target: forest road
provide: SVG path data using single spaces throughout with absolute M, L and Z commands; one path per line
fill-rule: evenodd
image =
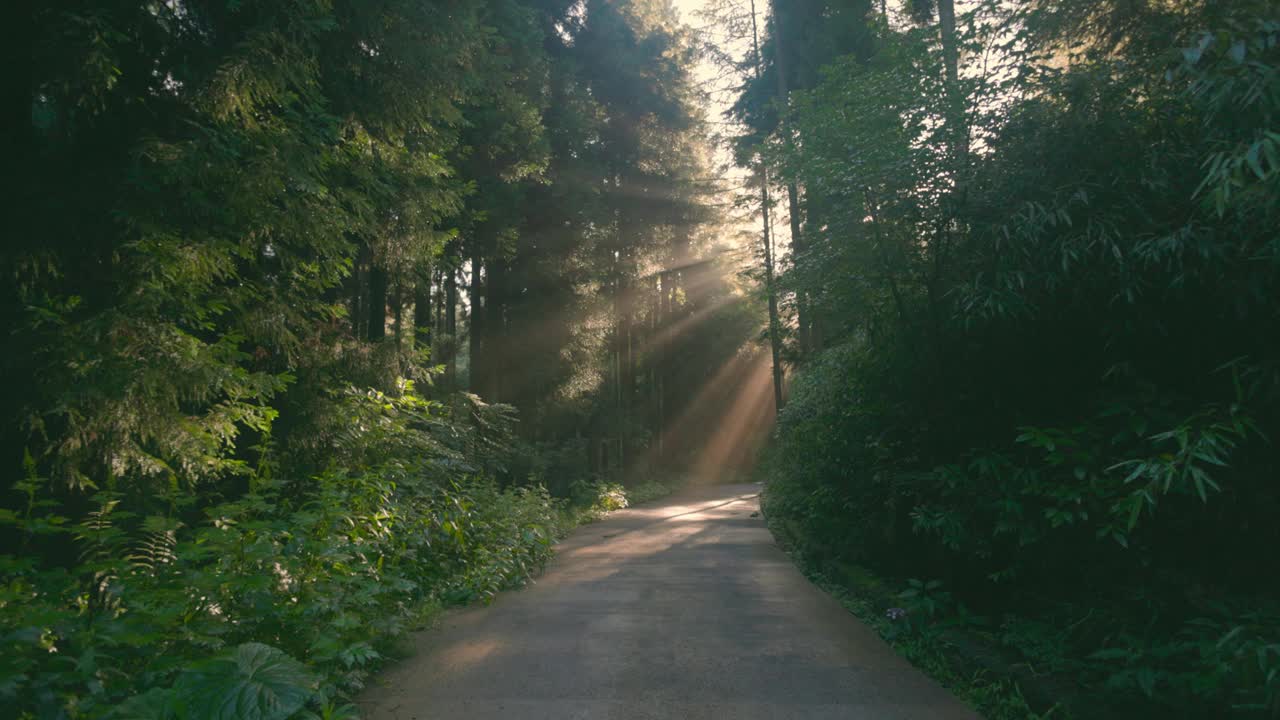
M 416 635 L 417 653 L 374 680 L 359 702 L 362 716 L 376 720 L 527 720 L 756 719 L 947 720 L 979 717 L 946 691 L 898 656 L 872 631 L 808 581 L 777 546 L 757 511 L 760 485 L 702 485 L 580 528 L 564 541 L 544 574 L 526 590 L 501 594 L 493 603 L 446 614 L 440 627 Z

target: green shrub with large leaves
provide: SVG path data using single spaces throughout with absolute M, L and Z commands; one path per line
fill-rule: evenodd
M 1066 1 L 979 4 L 958 23 L 966 70 L 951 80 L 936 25 L 878 24 L 873 44 L 828 66 L 820 83 L 794 95 L 791 123 L 799 143 L 778 143 L 775 160 L 805 191 L 805 244 L 783 281 L 809 301 L 830 346 L 806 358 L 780 422 L 767 505 L 816 559 L 868 563 L 892 575 L 936 578 L 973 612 L 1015 628 L 996 640 L 1033 667 L 1050 667 L 1096 694 L 1082 714 L 1184 717 L 1275 715 L 1280 588 L 1271 569 L 1277 533 L 1280 408 L 1280 234 L 1280 20 L 1264 2 L 1140 4 Z M 1051 643 L 1027 629 L 1038 623 L 1065 629 Z
M 192 664 L 183 670 L 170 688 L 154 688 L 123 703 L 115 714 L 119 717 L 134 720 L 285 720 L 304 708 L 314 695 L 316 680 L 301 663 L 276 648 L 259 643 L 246 643 L 218 656 Z
M 520 584 L 547 561 L 562 523 L 561 509 L 541 487 L 500 488 L 479 469 L 500 460 L 504 447 L 512 442 L 510 415 L 467 397 L 450 405 L 425 401 L 405 382 L 399 395 L 348 391 L 336 404 L 348 422 L 334 441 L 333 465 L 308 478 L 291 478 L 269 453 L 258 464 L 245 494 L 213 503 L 178 494 L 165 514 L 140 516 L 126 509 L 127 492 L 98 491 L 84 521 L 73 524 L 46 495 L 47 483 L 33 475 L 20 484 L 31 498 L 26 512 L 5 514 L 2 522 L 21 539 L 20 552 L 49 541 L 72 543 L 80 560 L 64 568 L 41 567 L 29 553 L 0 555 L 3 698 L 19 717 L 286 718 L 301 710 L 332 713 L 342 697 L 357 691 L 392 639 L 413 627 L 425 607 L 491 597 L 500 590 Z M 495 452 L 477 452 L 481 443 Z

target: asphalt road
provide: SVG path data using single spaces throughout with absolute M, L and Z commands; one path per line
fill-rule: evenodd
M 362 715 L 375 720 L 484 720 L 503 717 L 524 720 L 758 719 L 955 720 L 979 717 L 951 695 L 896 655 L 878 636 L 805 579 L 776 545 L 757 512 L 759 485 L 713 485 L 689 489 L 666 500 L 613 514 L 602 522 L 584 526 L 563 542 L 544 575 L 526 590 L 502 594 L 492 605 L 447 614 L 440 627 L 417 636 L 417 653 L 378 678 L 360 700 Z

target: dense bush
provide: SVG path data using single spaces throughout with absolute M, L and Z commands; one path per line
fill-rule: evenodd
M 167 703 L 190 701 L 175 717 L 286 717 L 293 712 L 267 710 L 266 699 L 247 700 L 257 709 L 227 713 L 201 700 L 230 692 L 202 674 L 227 651 L 257 654 L 288 669 L 287 678 L 311 678 L 291 691 L 299 702 L 280 706 L 321 708 L 360 688 L 367 669 L 386 652 L 389 641 L 413 626 L 424 611 L 438 604 L 490 598 L 501 589 L 521 583 L 547 561 L 562 520 L 561 511 L 542 487 L 500 488 L 461 461 L 454 439 L 475 431 L 413 395 L 411 385 L 398 397 L 352 392 L 341 405 L 354 422 L 341 440 L 339 457 L 375 459 L 336 464 L 310 477 L 292 477 L 268 452 L 250 477 L 248 492 L 233 498 L 201 502 L 175 492 L 154 515 L 129 512 L 124 492 L 107 487 L 93 495 L 85 521 L 71 522 L 46 498 L 45 481 L 32 473 L 19 485 L 32 498 L 25 513 L 5 513 L 3 520 L 20 540 L 19 555 L 2 555 L 4 581 L 0 626 L 5 627 L 1 692 L 19 717 L 103 717 L 136 692 L 163 687 L 114 717 L 160 717 Z M 41 567 L 32 554 L 41 545 L 71 545 L 80 560 L 62 568 Z
M 605 425 L 611 417 L 648 432 L 661 424 L 634 378 L 675 375 L 674 367 L 637 359 L 654 337 L 728 291 L 713 268 L 680 269 L 709 243 L 695 228 L 711 216 L 699 201 L 704 144 L 689 73 L 691 46 L 667 3 L 594 1 L 588 14 L 573 0 L 50 0 L 14 5 L 4 18 L 14 35 L 15 82 L 6 89 L 4 193 L 12 210 L 0 250 L 0 320 L 7 342 L 0 360 L 0 462 L 10 477 L 0 489 L 0 704 L 19 718 L 332 716 L 393 638 L 435 605 L 481 599 L 520 582 L 545 562 L 556 534 L 580 517 L 550 498 L 582 484 L 581 503 L 600 506 L 599 486 L 644 445 Z
M 1016 8 L 987 4 L 962 19 L 960 40 L 968 55 L 994 64 L 948 79 L 946 48 L 934 27 L 877 26 L 873 44 L 830 65 L 815 87 L 795 94 L 792 119 L 799 144 L 777 147 L 776 158 L 806 190 L 806 246 L 785 281 L 806 298 L 827 335 L 828 347 L 806 357 L 781 420 L 767 507 L 799 528 L 812 558 L 865 563 L 898 578 L 927 578 L 983 618 L 973 628 L 1024 662 L 1079 688 L 1083 716 L 1242 717 L 1280 714 L 1280 586 L 1273 568 L 1280 508 L 1276 438 L 1280 436 L 1280 235 L 1280 23 L 1266 3 L 1140 5 L 1038 1 Z

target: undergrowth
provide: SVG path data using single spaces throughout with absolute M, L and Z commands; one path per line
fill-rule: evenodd
M 559 537 L 604 513 L 669 492 L 668 486 L 651 482 L 629 489 L 613 483 L 583 482 L 572 499 L 555 499 L 535 477 L 520 485 L 503 485 L 483 468 L 499 466 L 510 443 L 509 413 L 473 398 L 456 398 L 453 407 L 418 397 L 407 382 L 398 396 L 353 391 L 340 400 L 341 423 L 327 465 L 308 475 L 294 475 L 286 469 L 303 465 L 264 446 L 258 463 L 239 490 L 229 485 L 212 502 L 174 487 L 156 497 L 139 497 L 110 483 L 93 494 L 82 514 L 50 495 L 33 462 L 15 489 L 26 495 L 25 511 L 0 513 L 0 530 L 18 541 L 15 554 L 0 553 L 0 698 L 15 718 L 146 720 L 272 720 L 355 717 L 355 707 L 346 702 L 395 648 L 398 636 L 423 626 L 444 607 L 491 599 L 502 590 L 520 587 L 545 566 Z
M 572 484 L 572 496 L 561 505 L 561 533 L 565 534 L 580 525 L 597 521 L 609 513 L 662 498 L 672 493 L 681 482 L 679 478 L 669 478 L 662 480 L 650 479 L 628 486 L 622 483 L 593 480 L 582 480 Z
M 946 637 L 945 630 L 948 624 L 940 618 L 942 608 L 924 592 L 927 582 L 898 588 L 864 568 L 836 563 L 824 563 L 806 550 L 802 531 L 778 514 L 769 512 L 767 491 L 762 496 L 762 505 L 769 529 L 807 578 L 837 600 L 848 611 L 873 629 L 904 657 L 975 709 L 988 720 L 1061 720 L 1072 717 L 1057 707 L 1039 714 L 1029 705 L 1016 681 L 967 664 Z

